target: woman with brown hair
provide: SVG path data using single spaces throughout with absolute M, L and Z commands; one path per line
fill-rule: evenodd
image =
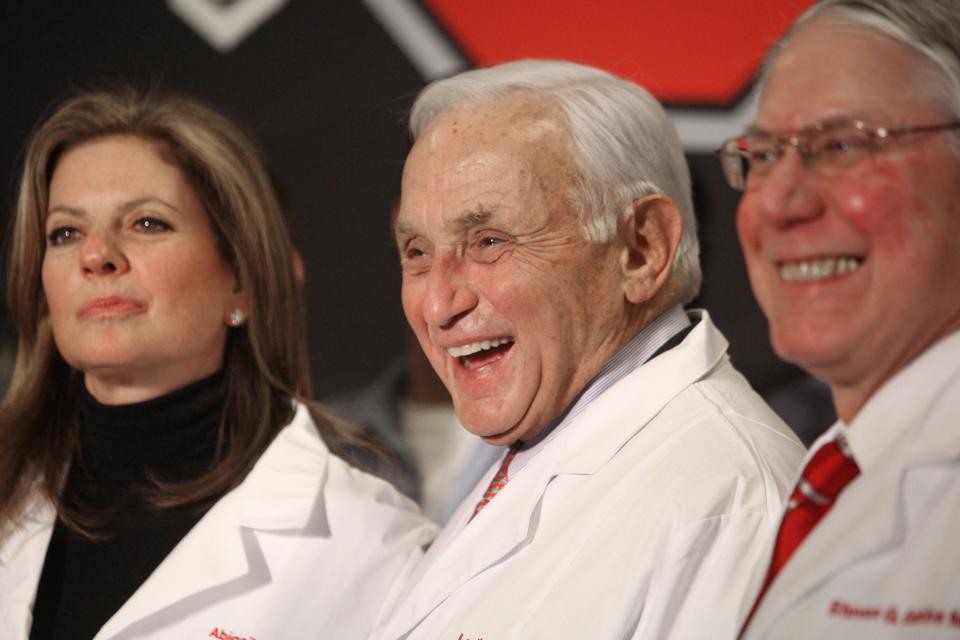
M 0 407 L 0 636 L 4 638 L 366 638 L 398 578 L 417 560 L 435 531 L 391 486 L 350 466 L 342 459 L 365 448 L 363 442 L 309 401 L 304 316 L 289 234 L 260 157 L 250 138 L 235 123 L 191 99 L 125 90 L 82 94 L 62 104 L 35 132 L 28 147 L 13 225 L 7 282 L 8 304 L 18 332 L 18 352 L 10 388 Z

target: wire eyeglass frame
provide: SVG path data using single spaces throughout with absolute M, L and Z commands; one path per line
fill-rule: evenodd
M 828 174 L 851 166 L 867 156 L 872 156 L 883 141 L 909 134 L 933 132 L 960 128 L 960 120 L 933 124 L 898 127 L 873 127 L 862 120 L 845 118 L 816 124 L 791 134 L 778 134 L 759 130 L 726 140 L 715 152 L 719 159 L 727 182 L 734 190 L 744 191 L 748 173 L 764 175 L 770 172 L 778 160 L 783 157 L 789 145 L 795 148 L 809 169 Z

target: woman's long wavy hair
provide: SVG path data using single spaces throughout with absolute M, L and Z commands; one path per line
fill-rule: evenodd
M 65 472 L 80 440 L 76 405 L 83 373 L 71 368 L 57 352 L 41 280 L 49 189 L 52 174 L 65 150 L 105 136 L 132 136 L 157 144 L 168 160 L 181 168 L 206 210 L 225 258 L 232 264 L 249 306 L 249 318 L 243 326 L 229 331 L 224 354 L 225 404 L 219 427 L 217 454 L 213 466 L 198 478 L 172 485 L 157 482 L 147 498 L 159 508 L 187 505 L 215 497 L 239 484 L 293 412 L 292 398 L 305 402 L 310 390 L 302 290 L 295 274 L 294 253 L 284 216 L 260 154 L 251 137 L 236 123 L 192 98 L 126 88 L 80 94 L 64 102 L 35 130 L 27 149 L 10 239 L 6 290 L 10 312 L 18 333 L 18 350 L 10 385 L 0 408 L 0 540 L 4 539 L 25 514 L 32 499 L 39 494 L 56 506 L 60 518 L 75 531 L 93 537 L 100 519 L 62 497 Z M 366 443 L 348 427 L 309 403 L 321 437 L 335 454 L 344 455 L 363 451 Z

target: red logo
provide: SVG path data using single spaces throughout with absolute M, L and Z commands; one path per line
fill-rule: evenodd
M 596 66 L 629 78 L 650 89 L 662 101 L 673 104 L 730 106 L 749 91 L 754 76 L 767 49 L 814 0 L 726 0 L 722 3 L 699 0 L 606 0 L 588 3 L 581 0 L 552 0 L 547 10 L 543 3 L 490 0 L 469 3 L 462 0 L 423 0 L 456 43 L 477 66 L 486 66 L 518 58 L 561 58 Z

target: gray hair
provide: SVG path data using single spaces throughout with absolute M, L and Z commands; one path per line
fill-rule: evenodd
M 541 60 L 522 60 L 469 71 L 430 84 L 420 93 L 411 110 L 410 128 L 414 141 L 437 118 L 446 112 L 460 108 L 494 103 L 524 91 L 557 105 L 566 121 L 568 148 L 576 177 L 569 191 L 571 202 L 579 214 L 584 237 L 589 241 L 602 242 L 612 239 L 617 232 L 621 218 L 636 200 L 649 195 L 662 194 L 673 200 L 681 211 L 683 232 L 669 282 L 669 297 L 687 303 L 697 295 L 701 280 L 696 222 L 692 201 L 690 175 L 679 136 L 663 108 L 650 93 L 638 85 L 596 68 L 563 61 Z
M 773 63 L 795 34 L 815 20 L 825 19 L 885 36 L 915 52 L 930 63 L 940 82 L 935 89 L 938 98 L 950 114 L 960 118 L 960 6 L 953 0 L 822 0 L 799 17 L 788 32 L 769 52 L 761 77 L 766 77 Z

